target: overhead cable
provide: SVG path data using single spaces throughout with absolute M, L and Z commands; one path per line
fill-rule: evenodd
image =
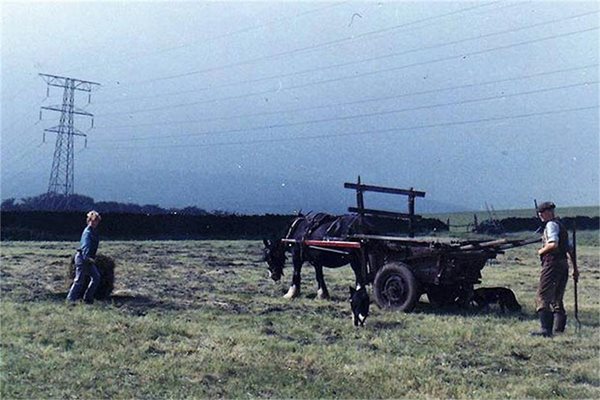
M 587 86 L 598 83 L 597 80 L 574 84 L 564 85 L 510 94 L 503 94 L 494 96 L 490 96 L 454 102 L 450 102 L 406 108 L 351 115 L 300 121 L 296 122 L 265 125 L 235 129 L 207 131 L 203 132 L 182 134 L 165 135 L 112 139 L 98 140 L 98 142 L 121 142 L 138 141 L 160 139 L 167 139 L 224 134 L 273 129 L 286 128 L 311 124 L 348 120 L 386 115 L 410 111 L 415 111 L 443 107 L 473 103 L 529 95 L 582 86 Z
M 118 63 L 122 64 L 130 61 L 173 51 L 188 47 L 195 46 L 209 42 L 245 33 L 255 30 L 261 29 L 270 25 L 277 23 L 295 19 L 308 15 L 318 13 L 322 11 L 343 5 L 347 3 L 346 1 L 342 2 L 338 2 L 311 10 L 303 12 L 287 17 L 277 18 L 267 22 L 242 28 L 222 34 L 212 36 L 191 42 L 173 46 L 166 47 L 161 49 L 146 52 L 139 54 L 135 54 L 121 59 Z M 68 72 L 78 70 L 87 69 L 99 66 L 105 66 L 106 62 L 102 64 L 88 65 L 81 66 L 65 71 Z
M 573 108 L 559 109 L 515 115 L 451 122 L 421 125 L 417 125 L 409 127 L 374 130 L 344 133 L 315 135 L 311 136 L 298 136 L 283 138 L 274 138 L 243 141 L 194 144 L 179 144 L 165 145 L 143 146 L 113 146 L 101 147 L 95 146 L 90 150 L 107 150 L 114 151 L 119 150 L 142 149 L 186 148 L 211 147 L 237 145 L 247 145 L 278 142 L 300 141 L 333 138 L 338 137 L 363 136 L 377 134 L 398 132 L 415 130 L 464 125 L 501 121 L 506 120 L 528 118 L 538 116 L 575 112 L 590 110 L 598 110 L 599 106 L 595 105 Z
M 597 63 L 587 65 L 550 71 L 546 71 L 527 75 L 472 83 L 419 91 L 372 98 L 363 99 L 346 102 L 311 106 L 262 112 L 202 118 L 198 119 L 190 119 L 170 121 L 158 121 L 143 123 L 137 123 L 133 124 L 97 126 L 97 129 L 104 130 L 166 125 L 192 124 L 200 122 L 205 122 L 236 119 L 261 116 L 286 114 L 314 110 L 318 110 L 339 107 L 383 101 L 441 92 L 451 90 L 463 89 L 481 86 L 529 79 L 537 77 L 581 70 L 594 67 L 599 67 Z
M 473 36 L 457 40 L 426 46 L 411 49 L 362 59 L 302 70 L 252 79 L 242 80 L 206 86 L 205 87 L 172 92 L 161 92 L 160 98 L 217 89 L 219 88 L 232 87 L 261 82 L 328 70 L 343 67 L 401 56 L 417 52 L 435 49 L 467 42 L 520 31 L 524 30 L 552 24 L 591 15 L 598 14 L 600 11 L 596 10 L 595 11 L 574 15 L 510 29 Z M 117 98 L 95 103 L 96 105 L 100 104 L 109 103 L 128 102 L 154 98 L 158 97 L 155 95 L 133 97 Z
M 450 12 L 405 23 L 391 27 L 381 29 L 360 34 L 351 35 L 343 38 L 317 44 L 294 49 L 237 62 L 188 72 L 133 82 L 130 84 L 141 84 L 180 78 L 245 65 L 253 64 L 259 62 L 293 54 L 301 53 L 327 47 L 335 46 L 348 41 L 354 41 L 375 35 L 392 31 L 428 21 L 443 18 L 454 15 L 500 3 L 499 1 L 492 2 L 464 8 Z
M 193 106 L 202 104 L 206 104 L 221 100 L 238 99 L 245 97 L 251 97 L 257 95 L 290 90 L 353 79 L 385 73 L 413 67 L 466 58 L 500 50 L 504 50 L 517 47 L 580 34 L 598 30 L 597 26 L 595 27 L 529 40 L 492 48 L 439 58 L 431 60 L 413 63 L 361 73 L 356 73 L 349 75 L 285 87 L 270 90 L 257 93 L 252 93 L 224 98 L 217 100 L 205 100 L 183 103 L 166 105 L 158 107 L 98 114 L 97 117 L 116 115 L 144 113 Z

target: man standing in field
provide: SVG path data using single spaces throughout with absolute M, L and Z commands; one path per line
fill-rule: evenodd
M 551 337 L 554 332 L 560 333 L 564 332 L 567 318 L 563 302 L 563 298 L 568 278 L 568 268 L 567 256 L 572 257 L 571 248 L 569 243 L 568 232 L 566 228 L 559 219 L 554 216 L 555 203 L 545 202 L 540 204 L 537 211 L 539 217 L 545 225 L 542 239 L 543 245 L 538 251 L 542 266 L 539 284 L 536 296 L 536 309 L 539 315 L 542 330 L 531 334 L 538 336 Z M 579 271 L 574 263 L 573 279 L 578 280 Z
M 84 284 L 86 277 L 90 276 L 90 282 L 83 295 L 84 302 L 89 304 L 93 303 L 94 296 L 100 282 L 101 277 L 94 260 L 99 244 L 99 240 L 97 228 L 101 220 L 100 214 L 94 210 L 87 213 L 87 225 L 82 234 L 79 248 L 75 256 L 75 278 L 67 297 L 68 302 L 74 303 L 82 297 L 82 292 L 84 289 Z

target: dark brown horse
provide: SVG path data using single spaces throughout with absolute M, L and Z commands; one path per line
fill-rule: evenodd
M 357 215 L 350 215 L 334 216 L 323 213 L 310 213 L 305 216 L 300 215 L 291 223 L 283 240 L 264 240 L 263 256 L 268 266 L 270 277 L 275 281 L 279 281 L 282 275 L 286 259 L 286 252 L 290 252 L 292 257 L 293 271 L 291 286 L 284 297 L 288 299 L 296 297 L 300 294 L 302 265 L 307 262 L 313 265 L 315 269 L 318 288 L 317 297 L 321 299 L 330 298 L 323 276 L 323 267 L 330 268 L 337 268 L 350 264 L 355 275 L 356 288 L 364 287 L 367 282 L 363 267 L 364 263 L 360 249 L 334 249 L 322 247 L 304 245 L 305 240 L 343 239 L 352 234 L 363 233 L 371 233 L 372 229 L 364 217 Z

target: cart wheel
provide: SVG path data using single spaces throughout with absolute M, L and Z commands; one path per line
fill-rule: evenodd
M 385 265 L 377 274 L 374 279 L 373 288 L 375 299 L 380 308 L 410 312 L 413 310 L 419 297 L 419 291 L 417 281 L 408 266 L 402 263 L 397 262 Z

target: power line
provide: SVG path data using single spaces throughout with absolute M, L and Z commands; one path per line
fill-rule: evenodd
M 20 115 L 13 120 L 12 121 L 8 126 L 2 126 L 2 131 L 7 131 L 12 130 L 13 127 L 19 122 L 21 122 L 25 120 L 28 115 L 29 115 L 30 111 L 25 111 Z M 24 90 L 24 91 L 14 95 L 12 98 L 11 102 L 12 102 L 23 94 L 31 91 L 31 87 L 29 90 Z M 34 104 L 36 107 L 44 103 L 45 100 L 49 98 L 50 97 L 46 96 Z M 9 114 L 11 113 L 7 113 L 5 114 Z
M 599 108 L 598 104 L 591 106 L 563 109 L 558 109 L 546 111 L 506 116 L 486 118 L 482 119 L 468 120 L 414 126 L 401 128 L 395 128 L 347 133 L 327 134 L 308 136 L 299 136 L 283 138 L 274 138 L 232 142 L 222 142 L 198 144 L 184 144 L 164 145 L 142 146 L 95 147 L 93 150 L 113 150 L 136 149 L 188 148 L 209 147 L 267 143 L 280 142 L 322 139 L 338 137 L 359 136 L 424 129 L 464 125 L 526 118 L 545 115 L 549 115 L 597 109 Z
M 98 114 L 98 117 L 102 117 L 106 116 L 115 115 L 132 114 L 137 113 L 148 112 L 172 108 L 176 108 L 183 107 L 191 105 L 206 104 L 227 100 L 234 100 L 257 96 L 275 93 L 281 90 L 279 89 L 271 89 L 267 90 L 248 93 L 237 95 L 223 97 L 207 100 L 197 101 L 199 102 L 177 104 L 170 106 L 161 107 L 157 109 L 148 109 L 135 110 L 128 112 L 127 111 L 110 113 Z
M 295 89 L 302 88 L 329 83 L 337 82 L 350 79 L 355 79 L 399 70 L 409 68 L 442 62 L 460 59 L 465 59 L 469 57 L 483 54 L 500 50 L 504 50 L 512 48 L 541 42 L 588 32 L 598 30 L 598 26 L 591 28 L 560 34 L 545 37 L 492 48 L 483 50 L 435 59 L 422 62 L 418 62 L 389 68 L 346 76 L 324 80 L 294 86 L 286 89 Z
M 188 47 L 195 46 L 209 42 L 241 34 L 260 29 L 278 23 L 303 17 L 312 14 L 319 13 L 326 10 L 344 5 L 348 3 L 348 1 L 343 1 L 307 11 L 302 12 L 288 17 L 277 18 L 265 23 L 250 26 L 226 33 L 205 38 L 200 41 L 194 41 L 189 43 L 177 45 L 139 54 L 135 54 L 123 59 L 118 62 L 120 64 L 138 59 L 182 49 Z M 107 64 L 94 64 L 96 65 L 81 66 L 65 71 L 67 72 L 84 69 L 92 68 L 98 66 L 104 66 Z
M 19 159 L 20 159 L 21 154 L 19 154 L 15 151 L 11 151 L 9 157 L 3 157 L 1 160 L 7 164 L 11 164 Z M 37 143 L 37 139 L 36 141 L 34 137 L 23 145 L 15 147 L 21 148 L 21 150 L 25 149 L 26 150 L 20 153 L 26 153 L 32 147 L 29 147 Z M 17 141 L 13 140 L 8 143 L 2 143 L 2 148 L 3 150 L 14 147 Z M 22 133 L 26 131 L 35 127 L 35 123 L 22 131 Z M 39 142 L 41 146 L 44 142 Z
M 27 126 L 21 130 L 20 129 L 19 134 L 14 136 L 8 142 L 4 137 L 2 140 L 2 148 L 4 149 L 17 146 L 18 147 L 17 143 L 18 143 L 21 138 L 22 140 L 22 135 L 28 130 L 34 128 L 37 123 L 38 122 L 34 123 L 31 123 Z M 34 142 L 32 142 L 27 144 L 26 145 L 30 144 Z M 4 158 L 3 161 L 5 161 Z
M 12 165 L 30 157 L 38 152 L 43 143 L 39 143 L 38 145 L 33 147 L 29 147 L 26 151 L 21 153 L 20 156 L 10 161 L 11 166 Z M 18 177 L 22 176 L 25 172 L 30 171 L 26 168 L 22 168 L 11 175 L 2 177 L 7 181 L 11 181 Z
M 7 95 L 2 97 L 2 102 L 10 102 L 14 101 L 18 98 L 28 93 L 33 93 L 34 89 L 35 91 L 36 89 L 32 87 L 29 87 L 29 89 L 20 90 L 16 92 L 11 95 Z M 32 74 L 27 73 L 24 75 L 28 75 L 35 76 L 35 79 L 37 79 L 37 74 Z M 31 79 L 29 83 L 30 83 L 34 80 L 32 79 Z
M 4 127 L 2 127 L 3 132 L 5 132 L 12 131 L 15 126 L 16 125 L 26 120 L 27 119 L 31 120 L 31 112 L 30 110 L 26 110 L 12 121 L 8 126 Z M 38 106 L 42 104 L 42 101 L 35 105 Z M 21 135 L 16 135 L 19 136 Z
M 126 112 L 117 112 L 100 114 L 97 116 L 103 116 L 144 113 L 191 106 L 211 103 L 217 101 L 235 99 L 254 96 L 258 94 L 264 94 L 286 90 L 290 90 L 353 79 L 385 73 L 413 67 L 460 59 L 465 59 L 472 56 L 479 55 L 495 51 L 508 49 L 540 42 L 598 30 L 598 27 L 591 28 L 553 35 L 540 38 L 487 49 L 455 55 L 419 62 L 383 69 L 333 78 L 292 86 L 275 89 L 266 92 L 252 93 L 218 99 L 206 100 L 175 104 L 165 106 L 134 110 Z
M 598 14 L 598 10 L 594 11 L 588 12 L 529 25 L 470 37 L 437 44 L 429 46 L 419 47 L 403 51 L 341 63 L 298 71 L 247 80 L 243 80 L 225 83 L 201 88 L 172 92 L 161 93 L 161 97 L 193 93 L 220 88 L 229 87 L 261 82 L 305 74 L 323 71 L 331 69 L 386 59 L 421 51 L 432 50 L 437 48 L 460 44 L 471 41 L 525 30 L 578 18 L 591 15 Z M 105 103 L 128 102 L 152 98 L 156 98 L 156 95 L 125 98 L 119 98 L 102 102 L 97 102 L 96 105 Z
M 446 13 L 413 21 L 395 26 L 355 35 L 348 36 L 343 38 L 304 47 L 246 60 L 214 67 L 191 71 L 184 73 L 144 80 L 135 82 L 131 82 L 131 84 L 142 84 L 173 79 L 226 69 L 238 66 L 253 64 L 258 62 L 293 54 L 301 53 L 335 45 L 349 41 L 356 41 L 371 36 L 400 29 L 406 27 L 424 22 L 446 17 L 454 15 L 500 3 L 500 1 L 495 1 L 490 3 L 477 5 Z
M 493 84 L 516 81 L 555 74 L 580 70 L 598 66 L 598 63 L 557 70 L 543 72 L 516 77 L 505 78 L 494 80 L 480 82 L 446 87 L 406 93 L 388 96 L 364 99 L 347 102 L 303 107 L 299 108 L 253 113 L 196 119 L 192 119 L 173 121 L 153 122 L 132 124 L 99 126 L 98 129 L 112 129 L 131 128 L 147 126 L 188 124 L 221 120 L 228 120 L 242 118 L 291 113 L 313 110 L 318 110 L 327 108 L 342 107 L 373 102 L 396 99 L 440 92 L 451 90 L 463 89 Z
M 414 111 L 480 102 L 541 93 L 557 90 L 581 86 L 585 86 L 598 83 L 598 81 L 591 81 L 580 83 L 560 86 L 510 94 L 504 94 L 447 103 L 443 103 L 399 109 L 359 114 L 341 117 L 336 117 L 308 120 L 290 123 L 275 124 L 236 129 L 210 131 L 195 133 L 153 136 L 149 136 L 133 138 L 100 140 L 99 142 L 111 142 L 138 141 L 158 139 L 167 139 L 187 137 L 204 136 L 262 130 L 283 128 L 328 122 L 341 121 L 362 118 L 368 118 L 376 116 L 386 115 L 410 111 Z

